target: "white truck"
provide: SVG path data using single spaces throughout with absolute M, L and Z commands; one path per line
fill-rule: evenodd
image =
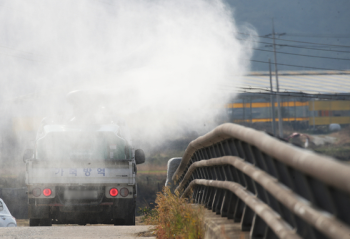
M 137 191 L 136 176 L 136 165 L 145 162 L 145 156 L 141 149 L 134 151 L 125 133 L 125 127 L 103 117 L 96 120 L 96 114 L 100 106 L 95 106 L 93 112 L 88 114 L 82 113 L 79 117 L 75 114 L 73 118 L 65 124 L 57 124 L 51 121 L 43 123 L 38 131 L 35 143 L 35 149 L 27 149 L 23 157 L 26 164 L 26 182 L 28 190 L 28 205 L 30 226 L 50 226 L 54 224 L 98 224 L 135 225 L 135 215 Z M 78 107 L 74 99 L 73 104 L 80 109 L 80 113 L 84 111 L 84 107 Z M 73 93 L 78 96 L 85 95 L 80 92 Z M 71 94 L 69 98 L 75 98 Z

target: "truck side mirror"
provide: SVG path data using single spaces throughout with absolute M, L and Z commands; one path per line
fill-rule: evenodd
M 33 158 L 34 154 L 32 149 L 26 149 L 23 156 L 23 162 L 27 162 L 26 161 Z
M 136 164 L 141 164 L 145 162 L 145 155 L 143 150 L 142 149 L 138 149 L 136 150 L 135 151 L 135 158 Z

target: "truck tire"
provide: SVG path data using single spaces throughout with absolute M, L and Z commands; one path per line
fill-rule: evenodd
M 136 203 L 134 199 L 122 199 L 115 202 L 113 203 L 117 206 L 113 208 L 113 221 L 114 225 L 135 225 L 135 217 L 136 207 Z
M 131 207 L 132 208 L 130 208 L 133 213 L 127 214 L 124 218 L 124 225 L 129 226 L 134 226 L 135 224 L 136 207 L 136 203 L 134 202 Z
M 132 226 L 135 225 L 135 214 L 131 215 L 130 215 L 124 219 L 124 225 L 128 226 Z
M 114 217 L 113 222 L 114 226 L 118 226 L 122 225 L 129 226 L 135 225 L 135 215 L 131 215 L 123 219 L 115 218 Z
M 40 226 L 52 226 L 52 220 L 48 218 L 44 218 L 46 219 L 40 219 Z
M 114 226 L 124 225 L 124 220 L 122 219 L 117 218 L 113 218 L 113 222 Z
M 114 218 L 113 221 L 114 225 L 116 226 L 120 225 L 131 226 L 135 225 L 135 214 L 136 210 L 135 208 L 134 213 L 124 216 L 125 217 L 121 219 L 119 218 Z
M 36 219 L 30 218 L 29 221 L 29 226 L 31 227 L 35 226 L 39 226 L 40 222 L 40 219 Z

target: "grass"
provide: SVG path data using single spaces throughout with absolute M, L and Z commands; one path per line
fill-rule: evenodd
M 144 208 L 148 207 L 153 209 L 155 207 L 155 203 L 156 197 L 158 192 L 160 192 L 165 184 L 166 177 L 166 173 L 147 173 L 149 172 L 142 173 L 138 172 L 136 177 L 137 177 L 138 190 L 137 203 L 137 208 Z M 136 215 L 140 215 L 139 211 Z
M 190 204 L 189 204 L 187 199 L 179 197 L 179 193 L 177 191 L 174 195 L 168 187 L 164 187 L 162 192 L 157 192 L 156 205 L 155 209 L 146 208 L 140 209 L 144 215 L 144 223 L 151 225 L 155 225 L 154 231 L 158 239 L 200 239 L 204 238 L 204 210 L 202 206 L 194 207 Z
M 340 146 L 328 145 L 330 146 L 326 146 L 315 148 L 314 151 L 321 154 L 336 158 L 340 160 L 347 161 L 349 161 L 350 159 L 350 146 Z

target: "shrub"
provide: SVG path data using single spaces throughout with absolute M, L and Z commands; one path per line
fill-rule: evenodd
M 199 206 L 195 207 L 193 205 L 189 204 L 187 199 L 179 197 L 179 193 L 177 191 L 174 195 L 168 187 L 164 187 L 162 192 L 157 193 L 156 206 L 151 212 L 146 210 L 145 218 L 144 220 L 146 224 L 155 225 L 155 229 L 154 230 L 158 239 L 171 239 L 169 238 L 178 239 L 199 239 L 204 238 L 204 212 L 203 207 Z
M 158 213 L 156 209 L 153 209 L 148 206 L 142 208 L 141 207 L 139 208 L 138 213 L 139 215 L 143 215 L 142 220 L 141 218 L 141 222 L 146 222 L 151 221 L 158 217 Z

